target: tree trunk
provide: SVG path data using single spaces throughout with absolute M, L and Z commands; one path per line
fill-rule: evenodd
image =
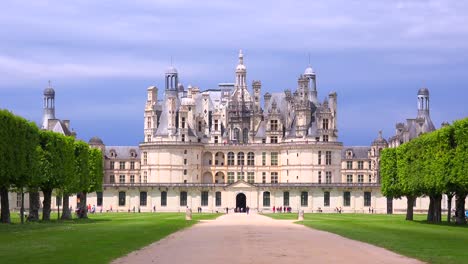
M 62 214 L 62 220 L 71 220 L 72 218 L 71 212 L 69 206 L 69 196 L 68 194 L 64 194 L 63 197 L 63 201 L 62 205 L 63 209 Z
M 466 193 L 457 193 L 456 196 L 456 224 L 465 224 L 467 223 L 465 217 L 465 203 Z
M 415 197 L 413 196 L 407 196 L 407 209 L 406 220 L 412 221 L 413 219 L 413 208 L 415 200 Z
M 48 188 L 46 189 L 42 189 L 43 195 L 44 195 L 43 206 L 43 211 L 42 220 L 45 221 L 50 221 L 51 207 L 51 203 L 52 189 L 48 189 Z
M 10 217 L 9 201 L 8 196 L 8 189 L 9 188 L 1 186 L 3 187 L 0 187 L 0 198 L 1 210 L 0 221 L 3 223 L 9 223 L 11 222 Z
M 21 203 L 20 216 L 21 220 L 21 224 L 24 224 L 24 190 L 22 187 L 21 192 L 21 196 L 22 198 Z
M 81 192 L 80 195 L 80 208 L 78 216 L 80 218 L 88 218 L 87 215 L 87 193 L 85 192 Z
M 451 222 L 451 218 L 452 202 L 453 194 L 449 193 L 447 195 L 447 208 L 448 206 L 447 222 L 449 223 Z
M 431 196 L 429 196 L 430 202 L 427 215 L 427 221 L 431 223 L 434 221 L 435 202 L 434 198 L 431 194 Z
M 434 223 L 441 223 L 442 219 L 442 194 L 439 194 L 434 197 L 434 217 L 433 219 Z
M 38 221 L 39 219 L 40 198 L 39 192 L 37 191 L 30 191 L 29 194 L 29 215 L 27 220 L 30 221 Z

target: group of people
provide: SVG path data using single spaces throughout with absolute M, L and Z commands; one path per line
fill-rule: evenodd
M 275 212 L 282 213 L 291 213 L 292 209 L 291 207 L 281 206 L 279 207 L 273 207 L 272 209 L 273 213 L 277 213 Z
M 202 213 L 202 207 L 198 207 L 197 210 L 198 213 Z
M 336 207 L 335 209 L 335 213 L 336 212 L 340 214 L 342 213 L 342 207 Z

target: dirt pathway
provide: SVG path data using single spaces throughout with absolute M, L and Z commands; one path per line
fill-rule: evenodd
M 337 235 L 312 229 L 284 220 L 275 220 L 258 214 L 228 214 L 211 221 L 205 221 L 190 228 L 173 234 L 162 240 L 114 261 L 113 263 L 179 263 L 202 264 L 231 263 L 266 263 L 270 264 L 283 263 L 293 264 L 316 263 L 390 263 L 394 264 L 403 263 L 423 263 L 416 260 L 399 255 L 384 249 L 360 242 L 344 238 Z

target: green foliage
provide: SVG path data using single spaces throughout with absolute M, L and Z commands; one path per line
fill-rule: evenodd
M 388 197 L 393 197 L 398 198 L 402 196 L 401 188 L 400 183 L 397 172 L 397 165 L 396 148 L 389 148 L 382 150 L 381 155 L 380 172 L 381 182 L 382 194 Z
M 89 187 L 90 182 L 89 171 L 90 173 L 89 166 L 89 146 L 85 143 L 81 141 L 77 141 L 74 143 L 75 157 L 75 174 L 77 177 L 77 187 L 76 191 L 79 192 L 87 190 Z
M 103 156 L 102 152 L 98 149 L 94 148 L 90 148 L 89 151 L 89 182 L 87 192 L 91 192 L 100 191 L 102 190 L 103 174 Z

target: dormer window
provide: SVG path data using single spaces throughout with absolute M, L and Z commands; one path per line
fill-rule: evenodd
M 353 152 L 351 150 L 347 150 L 346 153 L 346 157 L 347 159 L 351 159 L 353 156 Z
M 110 157 L 113 158 L 117 157 L 117 155 L 115 151 L 116 150 L 111 149 L 113 150 L 110 150 Z
M 130 150 L 130 155 L 132 158 L 136 158 L 137 156 L 137 154 L 135 150 Z

